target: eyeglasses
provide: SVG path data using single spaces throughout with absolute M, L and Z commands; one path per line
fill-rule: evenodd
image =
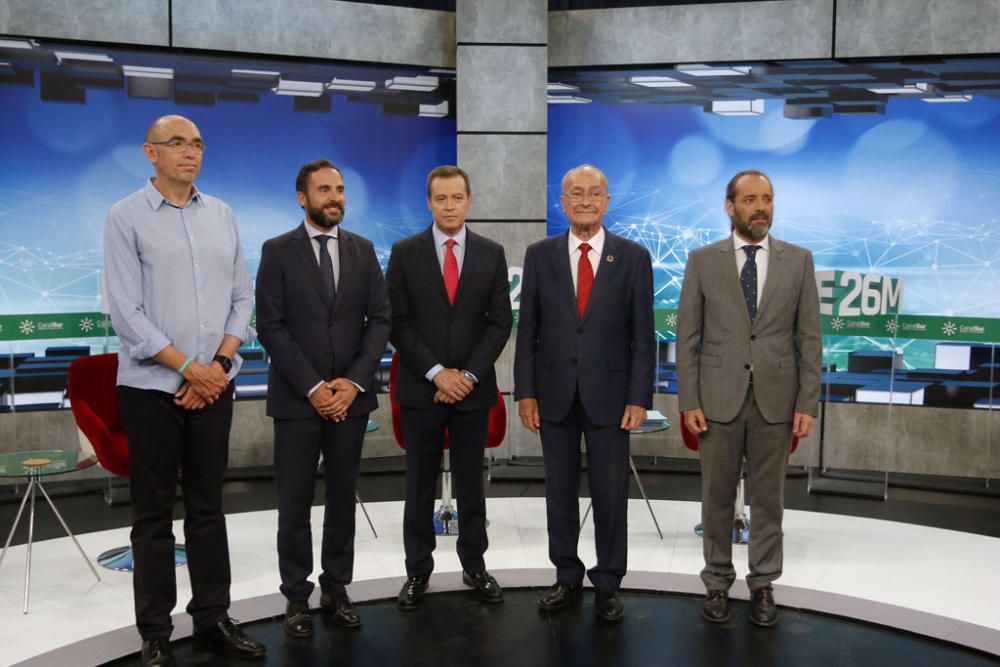
M 564 194 L 571 202 L 578 203 L 587 198 L 595 200 L 600 200 L 608 196 L 603 192 L 572 192 Z
M 146 142 L 152 145 L 159 145 L 164 146 L 174 152 L 179 152 L 184 149 L 189 148 L 199 154 L 204 152 L 205 148 L 205 144 L 200 140 L 192 141 L 185 141 L 178 139 L 170 139 L 170 140 Z

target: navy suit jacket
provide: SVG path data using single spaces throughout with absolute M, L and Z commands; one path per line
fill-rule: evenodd
M 319 382 L 342 376 L 364 388 L 349 408 L 348 416 L 365 415 L 377 407 L 375 376 L 387 343 L 390 326 L 390 309 L 383 275 L 371 241 L 340 228 L 337 246 L 341 263 L 336 298 L 331 302 L 324 287 L 322 275 L 304 224 L 264 243 L 256 284 L 256 325 L 259 338 L 270 358 L 267 415 L 281 419 L 303 419 L 318 415 L 308 399 L 307 393 Z
M 449 304 L 431 226 L 423 231 L 394 244 L 387 271 L 387 279 L 392 311 L 391 343 L 398 350 L 400 363 L 395 390 L 395 401 L 405 407 L 432 408 L 436 386 L 424 376 L 436 364 L 468 371 L 479 379 L 473 391 L 454 407 L 462 412 L 489 408 L 496 403 L 496 380 L 494 366 L 508 339 L 513 325 L 505 253 L 501 245 L 467 229 L 464 258 L 454 304 Z
M 529 246 L 525 255 L 515 358 L 515 399 L 536 398 L 542 420 L 558 422 L 566 419 L 578 390 L 586 415 L 599 426 L 620 423 L 627 403 L 651 409 L 655 355 L 655 336 L 652 305 L 652 268 L 648 251 L 640 245 L 606 231 L 606 238 L 599 266 L 583 318 L 579 315 L 570 266 L 567 233 L 544 239 Z

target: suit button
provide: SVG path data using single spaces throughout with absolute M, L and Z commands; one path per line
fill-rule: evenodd
M 751 365 L 749 364 L 745 364 L 744 367 L 746 370 L 750 370 L 751 369 Z
M 582 327 L 577 330 L 578 335 L 579 334 L 583 334 L 584 332 L 583 328 Z
M 577 360 L 576 358 L 572 358 L 570 363 L 572 364 L 570 365 L 575 365 L 577 364 Z
M 755 341 L 756 339 L 756 335 L 751 335 L 750 339 L 751 341 Z

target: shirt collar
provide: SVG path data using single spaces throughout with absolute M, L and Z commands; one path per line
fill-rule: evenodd
M 312 225 L 305 221 L 303 221 L 305 228 L 310 239 L 314 239 L 321 235 L 325 235 L 339 240 L 339 225 L 334 226 L 331 230 L 319 230 Z
M 740 251 L 742 247 L 749 245 L 755 245 L 748 243 L 744 240 L 734 231 L 732 235 L 734 243 L 734 248 L 736 251 Z M 768 233 L 756 246 L 762 249 L 766 252 L 769 252 L 769 244 L 770 238 Z
M 153 210 L 157 210 L 164 204 L 178 208 L 182 208 L 171 202 L 164 197 L 154 185 L 155 177 L 150 177 L 147 181 L 144 187 L 144 192 L 147 202 Z M 192 194 L 187 205 L 199 204 L 197 205 L 204 205 L 200 192 L 196 186 L 192 183 Z
M 449 236 L 440 230 L 436 224 L 432 224 L 432 232 L 436 248 L 437 247 L 444 245 L 448 239 L 454 239 L 457 246 L 464 248 L 465 246 L 467 231 L 466 226 L 463 224 L 459 231 L 453 236 Z
M 588 240 L 584 241 L 573 234 L 572 230 L 569 231 L 569 248 L 570 254 L 576 252 L 581 244 L 585 242 L 588 243 L 593 251 L 595 251 L 595 257 L 600 257 L 605 239 L 605 232 L 602 225 L 597 233 Z

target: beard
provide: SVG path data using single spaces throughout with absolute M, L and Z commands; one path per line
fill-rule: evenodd
M 756 242 L 760 241 L 768 234 L 772 221 L 771 217 L 764 213 L 760 212 L 756 212 L 748 218 L 743 218 L 738 213 L 731 216 L 732 227 L 742 236 L 746 239 Z
M 337 225 L 343 220 L 344 212 L 344 208 L 336 205 L 331 205 L 321 208 L 314 207 L 310 204 L 307 209 L 307 213 L 311 222 L 320 227 L 327 229 L 331 229 Z M 328 214 L 327 210 L 331 211 Z

